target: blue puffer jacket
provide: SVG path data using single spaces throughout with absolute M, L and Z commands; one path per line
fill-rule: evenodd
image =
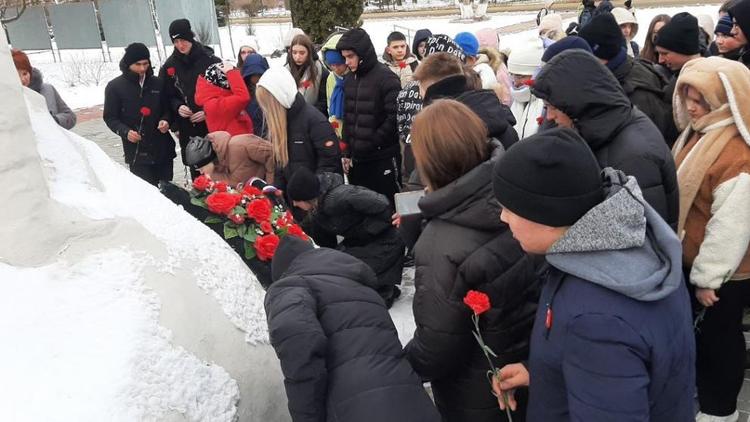
M 546 257 L 550 265 L 544 276 L 544 285 L 531 339 L 530 371 L 530 395 L 527 420 L 531 422 L 596 421 L 616 422 L 622 421 L 683 422 L 694 421 L 695 350 L 688 293 L 682 279 L 680 243 L 673 231 L 649 205 L 644 208 L 639 188 L 631 176 L 625 185 L 628 190 L 615 186 L 607 199 L 580 220 L 551 248 Z M 609 172 L 613 182 L 620 183 L 625 180 L 622 173 Z
M 246 109 L 253 122 L 254 134 L 266 139 L 267 130 L 263 113 L 257 101 L 255 93 L 255 87 L 247 85 L 251 93 L 251 97 Z M 242 75 L 245 79 L 247 84 L 250 76 L 256 75 L 261 76 L 269 69 L 269 65 L 265 57 L 258 54 L 251 54 L 247 56 L 242 68 Z

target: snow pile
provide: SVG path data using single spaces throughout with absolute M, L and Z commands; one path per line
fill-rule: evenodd
M 267 341 L 267 328 L 263 302 L 264 292 L 259 283 L 232 249 L 212 231 L 163 197 L 157 189 L 134 177 L 124 168 L 111 160 L 96 144 L 73 133 L 63 130 L 51 119 L 32 119 L 32 127 L 37 138 L 37 149 L 43 161 L 51 197 L 55 200 L 76 209 L 84 215 L 94 220 L 132 218 L 163 242 L 167 250 L 167 258 L 160 263 L 161 271 L 172 273 L 179 262 L 193 262 L 193 271 L 200 287 L 217 300 L 226 314 L 237 327 L 245 332 L 247 341 L 253 343 Z M 32 108 L 32 114 L 43 112 Z
M 40 268 L 16 268 L 0 263 L 0 335 L 5 345 L 0 350 L 0 378 L 4 380 L 0 395 L 0 420 L 86 421 L 103 420 L 160 420 L 175 410 L 191 420 L 232 420 L 238 398 L 238 385 L 223 368 L 203 362 L 181 348 L 170 345 L 170 332 L 158 324 L 159 298 L 143 285 L 143 269 L 148 259 L 122 249 L 112 249 L 95 253 L 73 266 L 64 261 Z M 30 396 L 43 406 L 27 406 Z

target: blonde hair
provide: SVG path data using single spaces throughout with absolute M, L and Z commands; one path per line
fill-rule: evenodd
M 258 86 L 255 94 L 259 105 L 263 112 L 273 150 L 274 158 L 276 165 L 283 168 L 287 166 L 289 159 L 287 140 L 287 109 L 283 107 L 279 101 L 274 97 L 272 93 L 262 86 Z
M 465 174 L 486 160 L 489 156 L 488 129 L 482 120 L 467 106 L 455 100 L 442 99 L 434 102 L 420 111 L 416 116 L 413 122 L 411 134 L 412 148 L 417 168 L 422 179 L 432 191 L 442 188 Z

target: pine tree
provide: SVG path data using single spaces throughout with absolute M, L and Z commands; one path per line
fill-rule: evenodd
M 316 43 L 322 43 L 334 30 L 336 26 L 351 28 L 361 25 L 360 18 L 364 8 L 363 0 L 289 0 L 293 25 L 302 29 Z

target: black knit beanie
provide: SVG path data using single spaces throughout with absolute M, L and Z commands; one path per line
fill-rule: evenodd
M 619 26 L 611 13 L 603 13 L 593 18 L 589 23 L 579 30 L 578 36 L 586 40 L 595 56 L 604 60 L 612 60 L 625 46 L 625 39 Z
M 604 195 L 599 164 L 587 144 L 575 131 L 565 128 L 556 128 L 536 134 L 513 145 L 494 166 L 493 185 L 495 196 L 503 207 L 524 218 L 550 227 L 563 227 L 572 225 L 591 209 L 603 201 Z
M 700 32 L 697 19 L 692 15 L 686 12 L 682 12 L 673 16 L 670 22 L 664 25 L 658 33 L 656 38 L 655 45 L 676 53 L 686 55 L 693 55 L 700 53 Z
M 750 0 L 742 0 L 729 9 L 729 14 L 741 29 L 743 33 L 746 37 L 750 37 Z
M 296 258 L 303 253 L 314 249 L 313 245 L 309 242 L 305 241 L 294 236 L 284 236 L 281 240 L 272 260 L 271 269 L 272 281 L 278 281 L 284 274 Z
M 144 44 L 140 43 L 132 43 L 126 47 L 124 55 L 120 63 L 126 67 L 127 67 L 139 61 L 144 60 L 150 60 L 150 51 Z
M 186 19 L 177 19 L 172 22 L 169 27 L 169 32 L 170 38 L 173 42 L 177 39 L 182 39 L 194 43 L 195 41 L 190 22 Z
M 294 201 L 308 201 L 319 197 L 320 182 L 316 174 L 315 174 L 306 167 L 302 167 L 295 171 L 287 184 L 287 193 L 290 199 Z

